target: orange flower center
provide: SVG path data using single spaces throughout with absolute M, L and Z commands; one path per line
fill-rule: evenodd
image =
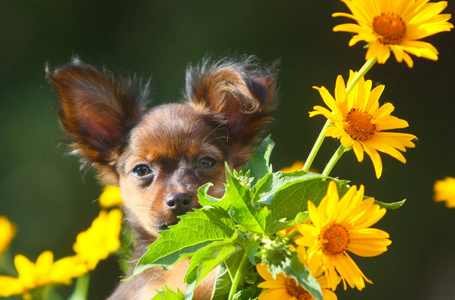
M 392 12 L 393 13 L 383 13 L 373 19 L 373 29 L 378 37 L 379 42 L 385 45 L 395 45 L 400 44 L 405 36 L 406 32 L 406 25 L 400 16 Z
M 297 285 L 295 280 L 291 278 L 286 278 L 285 284 L 288 294 L 298 299 L 299 300 L 309 300 L 313 299 L 311 295 L 301 286 Z
M 346 248 L 349 243 L 349 234 L 345 227 L 339 224 L 335 223 L 323 228 L 318 238 L 322 243 L 322 250 L 324 254 L 329 255 L 337 255 L 343 252 Z
M 356 109 L 352 109 L 345 117 L 343 121 L 343 129 L 352 139 L 360 141 L 365 141 L 369 139 L 378 131 L 376 125 L 371 122 L 373 118 L 371 115 L 365 112 L 359 111 Z

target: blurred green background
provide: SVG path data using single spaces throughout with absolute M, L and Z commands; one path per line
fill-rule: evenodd
M 45 63 L 54 68 L 68 62 L 75 54 L 87 63 L 108 68 L 119 73 L 134 73 L 153 81 L 152 104 L 182 100 L 185 69 L 189 63 L 196 64 L 207 54 L 215 58 L 240 54 L 255 54 L 266 64 L 281 58 L 279 78 L 281 105 L 271 132 L 276 145 L 272 158 L 275 170 L 290 165 L 296 160 L 305 159 L 325 120 L 321 117 L 308 118 L 308 110 L 323 103 L 312 85 L 325 86 L 333 92 L 336 76 L 341 73 L 346 79 L 349 69 L 358 70 L 364 62 L 364 50 L 360 44 L 352 48 L 348 47 L 349 33 L 333 33 L 332 26 L 350 21 L 331 17 L 332 12 L 348 10 L 340 1 L 87 1 L 29 1 L 1 0 L 0 8 L 0 215 L 7 215 L 18 227 L 18 233 L 11 246 L 11 254 L 23 254 L 33 260 L 43 251 L 52 249 L 57 259 L 71 254 L 76 235 L 87 228 L 98 213 L 97 199 L 101 190 L 90 170 L 80 170 L 78 160 L 68 155 L 55 113 L 55 100 L 44 75 Z M 363 271 L 374 283 L 362 291 L 338 289 L 339 299 L 455 299 L 455 210 L 433 202 L 433 182 L 448 176 L 455 176 L 455 133 L 454 119 L 455 97 L 455 34 L 450 32 L 425 39 L 437 47 L 441 55 L 438 62 L 415 58 L 415 67 L 411 69 L 392 58 L 384 65 L 376 65 L 367 76 L 375 82 L 387 85 L 380 103 L 390 102 L 397 106 L 394 115 L 407 120 L 411 127 L 402 131 L 418 135 L 417 147 L 404 154 L 409 162 L 405 165 L 383 154 L 384 170 L 382 178 L 377 180 L 369 157 L 360 165 L 352 152 L 345 155 L 331 174 L 366 186 L 366 193 L 386 202 L 408 199 L 403 208 L 389 212 L 376 226 L 390 233 L 393 242 L 386 254 L 373 258 L 355 258 Z M 102 262 L 92 275 L 90 299 L 105 299 L 121 275 L 114 257 Z M 314 164 L 321 170 L 337 147 L 337 141 L 327 140 Z M 450 0 L 446 13 L 454 13 L 455 2 Z M 70 293 L 70 288 L 64 288 L 62 293 Z

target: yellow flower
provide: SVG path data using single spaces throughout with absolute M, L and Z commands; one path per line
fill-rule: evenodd
M 412 141 L 418 137 L 410 134 L 393 132 L 383 132 L 386 130 L 404 128 L 409 126 L 407 122 L 391 115 L 394 109 L 393 104 L 387 103 L 379 107 L 379 99 L 384 89 L 384 85 L 380 85 L 371 90 L 372 86 L 371 80 L 365 81 L 363 77 L 358 82 L 349 95 L 346 94 L 345 82 L 340 74 L 337 78 L 335 90 L 335 100 L 325 87 L 315 87 L 319 92 L 325 103 L 332 111 L 320 106 L 314 106 L 314 111 L 310 112 L 310 117 L 317 115 L 323 115 L 334 124 L 326 129 L 325 135 L 335 138 L 339 138 L 342 145 L 346 147 L 352 147 L 359 162 L 362 162 L 364 157 L 364 151 L 369 155 L 373 163 L 375 169 L 376 177 L 380 178 L 382 174 L 382 161 L 378 151 L 388 154 L 405 164 L 407 159 L 397 150 L 407 152 L 405 147 L 412 148 L 416 147 Z M 349 84 L 357 73 L 350 71 Z
M 366 56 L 366 61 L 376 57 L 381 65 L 390 57 L 390 50 L 395 56 L 396 60 L 400 63 L 404 60 L 409 67 L 413 67 L 413 61 L 409 54 L 437 61 L 439 53 L 436 48 L 429 43 L 419 40 L 443 31 L 450 31 L 453 25 L 447 21 L 451 18 L 451 14 L 440 14 L 447 6 L 447 1 L 442 1 L 435 3 L 427 3 L 427 0 L 340 0 L 347 5 L 352 14 L 342 13 L 334 13 L 333 17 L 346 17 L 355 20 L 358 24 L 349 23 L 335 26 L 333 30 L 355 33 L 348 45 L 352 46 L 362 40 L 370 44 Z
M 116 186 L 105 186 L 102 193 L 99 198 L 99 203 L 101 207 L 105 208 L 109 208 L 115 206 L 121 205 L 123 203 L 120 194 L 120 188 Z
M 261 293 L 258 300 L 273 300 L 277 299 L 284 300 L 299 300 L 303 299 L 308 300 L 314 299 L 302 286 L 298 286 L 293 278 L 287 277 L 282 273 L 277 275 L 275 280 L 269 271 L 267 265 L 257 264 L 256 268 L 259 274 L 265 281 L 258 284 L 258 287 L 267 289 Z M 337 300 L 337 295 L 328 289 L 328 283 L 325 276 L 323 276 L 317 279 L 317 280 L 322 290 L 324 300 Z
M 78 257 L 87 262 L 88 270 L 93 270 L 99 261 L 107 258 L 109 254 L 117 250 L 120 246 L 119 236 L 120 234 L 122 218 L 122 212 L 118 209 L 113 209 L 108 213 L 104 210 L 100 212 L 99 216 L 94 220 L 90 228 L 86 231 L 82 232 L 77 236 L 75 245 L 74 243 L 73 248 Z
M 455 207 L 455 178 L 449 177 L 448 177 L 443 180 L 439 180 L 435 182 L 434 187 L 434 194 L 435 192 L 434 199 L 436 201 L 446 201 L 446 203 L 445 203 L 447 207 Z
M 16 278 L 8 276 L 0 276 L 0 297 L 9 297 L 9 296 L 22 294 L 24 291 L 24 289 L 20 282 L 18 278 Z
M 295 171 L 300 171 L 302 170 L 304 166 L 304 162 L 302 161 L 296 161 L 292 166 L 283 168 L 281 171 L 284 173 L 289 173 Z
M 327 277 L 329 289 L 336 287 L 339 273 L 346 290 L 346 281 L 352 288 L 356 287 L 361 291 L 365 286 L 365 281 L 372 283 L 362 272 L 346 251 L 349 251 L 359 256 L 366 257 L 376 256 L 388 250 L 387 246 L 391 244 L 388 233 L 379 229 L 369 228 L 383 217 L 386 211 L 375 204 L 373 198 L 363 200 L 364 192 L 364 187 L 360 186 L 358 193 L 356 186 L 352 186 L 340 201 L 336 185 L 332 180 L 329 185 L 327 193 L 317 208 L 310 200 L 308 204 L 308 210 L 312 225 L 304 223 L 296 226 L 302 236 L 295 240 L 299 252 L 305 251 L 307 266 L 315 277 L 323 271 Z
M 299 171 L 303 170 L 303 169 L 305 162 L 303 161 L 295 161 L 292 166 L 283 168 L 281 171 L 284 173 L 290 173 L 295 171 Z M 310 168 L 310 172 L 316 173 L 320 172 L 315 168 Z
M 14 262 L 18 274 L 18 278 L 6 276 L 0 276 L 0 296 L 6 296 L 22 294 L 29 290 L 51 284 L 71 284 L 72 278 L 78 277 L 87 272 L 86 263 L 75 257 L 66 257 L 54 262 L 53 253 L 50 251 L 44 251 L 37 259 L 36 263 L 31 262 L 29 259 L 22 255 L 15 255 Z
M 13 223 L 9 221 L 7 217 L 3 216 L 0 216 L 0 254 L 8 248 L 17 231 L 16 227 Z

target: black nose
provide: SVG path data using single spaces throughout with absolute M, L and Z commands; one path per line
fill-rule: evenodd
M 166 196 L 164 203 L 165 207 L 177 215 L 179 215 L 183 214 L 187 212 L 191 209 L 191 205 L 192 199 L 191 195 L 190 195 L 186 193 L 174 193 Z

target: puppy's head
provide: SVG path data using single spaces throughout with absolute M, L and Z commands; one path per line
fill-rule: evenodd
M 130 79 L 116 80 L 109 72 L 87 65 L 76 59 L 72 63 L 47 74 L 56 91 L 60 105 L 59 116 L 61 125 L 70 138 L 74 154 L 80 156 L 83 162 L 94 166 L 99 172 L 99 178 L 103 183 L 120 186 L 128 218 L 136 229 L 156 237 L 156 232 L 178 222 L 178 216 L 198 206 L 197 189 L 203 184 L 211 181 L 214 185 L 209 192 L 220 197 L 224 191 L 223 184 L 225 180 L 224 164 L 226 160 L 231 168 L 239 168 L 248 161 L 262 137 L 264 127 L 270 120 L 270 114 L 275 102 L 275 76 L 272 69 L 258 67 L 252 58 L 237 61 L 223 61 L 213 64 L 203 62 L 200 66 L 188 69 L 186 79 L 186 103 L 161 105 L 145 112 L 145 104 L 148 97 L 147 87 L 141 87 L 139 82 Z

